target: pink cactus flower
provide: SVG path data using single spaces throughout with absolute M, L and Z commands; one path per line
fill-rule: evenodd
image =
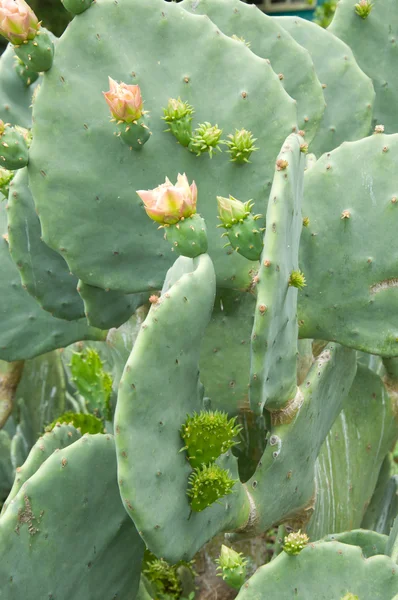
M 19 45 L 28 40 L 34 39 L 40 27 L 40 23 L 32 10 L 24 0 L 0 0 L 0 34 L 7 38 L 13 45 Z
M 194 180 L 190 186 L 188 180 L 185 174 L 178 174 L 176 183 L 174 186 L 167 177 L 164 183 L 152 190 L 140 190 L 136 192 L 144 203 L 145 209 L 149 217 L 155 221 L 164 225 L 174 224 L 183 218 L 187 218 L 196 213 L 197 192 L 197 188 Z
M 143 113 L 143 102 L 139 85 L 128 85 L 122 82 L 120 84 L 109 77 L 110 90 L 107 92 L 103 92 L 106 101 L 110 109 L 112 116 L 119 121 L 130 123 L 139 119 Z

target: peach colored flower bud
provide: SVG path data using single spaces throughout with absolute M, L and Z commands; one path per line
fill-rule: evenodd
M 40 24 L 36 16 L 25 0 L 0 0 L 0 34 L 7 38 L 13 45 L 19 45 L 28 40 L 34 39 L 40 27 Z
M 106 101 L 110 109 L 112 116 L 119 121 L 123 121 L 129 123 L 136 121 L 143 115 L 143 102 L 139 85 L 128 85 L 122 82 L 120 84 L 109 77 L 110 90 L 107 92 L 103 92 Z
M 171 225 L 176 223 L 183 218 L 187 218 L 196 213 L 197 189 L 195 182 L 190 185 L 185 174 L 178 174 L 177 182 L 174 186 L 167 177 L 164 183 L 152 190 L 140 190 L 136 192 L 144 203 L 145 209 L 149 217 L 158 223 Z

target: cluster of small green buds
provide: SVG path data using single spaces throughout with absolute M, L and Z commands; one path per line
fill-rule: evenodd
M 190 498 L 191 509 L 196 512 L 200 512 L 217 501 L 221 498 L 231 493 L 233 487 L 237 481 L 232 479 L 229 472 L 215 464 L 208 466 L 204 465 L 194 470 L 191 474 L 188 481 L 189 487 L 187 494 Z
M 143 570 L 143 574 L 147 577 L 151 584 L 155 586 L 156 590 L 160 594 L 166 594 L 171 598 L 180 598 L 182 593 L 182 586 L 177 574 L 175 566 L 169 565 L 165 560 L 154 557 L 153 560 L 149 561 Z
M 254 138 L 251 132 L 244 129 L 240 130 L 236 129 L 235 133 L 227 135 L 228 139 L 225 143 L 228 147 L 228 152 L 231 156 L 231 161 L 238 163 L 248 163 L 252 153 L 259 149 L 254 145 L 258 138 Z
M 214 151 L 216 149 L 221 152 L 220 143 L 222 132 L 217 125 L 213 126 L 208 122 L 206 122 L 199 125 L 194 132 L 188 147 L 190 151 L 199 156 L 207 151 L 211 159 Z
M 104 417 L 107 420 L 111 420 L 110 399 L 112 391 L 112 378 L 110 374 L 104 370 L 103 363 L 97 351 L 91 348 L 88 348 L 83 351 L 73 353 L 70 364 L 72 380 L 78 391 L 84 399 L 86 407 L 90 412 Z
M 343 598 L 342 596 L 341 600 L 359 600 L 359 598 L 358 596 L 353 594 L 354 593 L 347 593 Z M 393 598 L 392 600 L 394 600 Z
M 45 428 L 46 432 L 52 431 L 57 425 L 62 423 L 71 424 L 83 434 L 87 433 L 91 434 L 104 433 L 104 426 L 102 420 L 93 415 L 82 413 L 65 412 Z
M 289 278 L 289 283 L 288 281 L 289 286 L 295 287 L 299 289 L 303 289 L 306 285 L 306 280 L 304 275 L 300 270 L 298 271 L 292 271 Z
M 9 186 L 15 174 L 13 171 L 10 171 L 1 167 L 0 168 L 0 191 L 3 195 L 7 197 L 8 195 L 9 190 Z
M 294 532 L 285 537 L 284 540 L 283 550 L 290 555 L 296 555 L 300 553 L 305 547 L 308 544 L 309 540 L 308 536 L 300 531 Z
M 191 124 L 192 120 L 192 116 L 194 113 L 193 107 L 186 102 L 183 102 L 180 97 L 178 99 L 170 98 L 167 107 L 163 109 L 164 114 L 163 119 L 170 127 L 165 131 L 170 131 L 182 146 L 186 147 L 190 144 L 192 136 L 192 128 Z
M 148 126 L 148 113 L 143 108 L 143 101 L 139 85 L 129 85 L 123 82 L 118 83 L 110 77 L 108 77 L 110 88 L 108 92 L 103 92 L 104 98 L 108 105 L 112 116 L 111 121 L 116 122 L 118 126 L 118 131 L 117 135 L 128 145 L 135 150 L 140 150 L 150 137 L 151 133 Z
M 233 588 L 239 590 L 242 586 L 246 577 L 247 560 L 242 553 L 239 553 L 224 545 L 221 548 L 220 557 L 215 561 L 218 565 L 216 569 L 222 571 L 216 574 L 224 579 L 226 583 Z
M 366 19 L 369 15 L 374 6 L 372 2 L 369 0 L 361 0 L 356 4 L 355 5 L 355 13 L 363 19 Z
M 229 419 L 228 414 L 220 411 L 201 411 L 201 414 L 188 415 L 186 420 L 181 429 L 181 436 L 185 444 L 183 450 L 187 450 L 188 460 L 193 468 L 201 466 L 203 464 L 208 465 L 215 461 L 220 455 L 226 452 L 237 443 L 234 438 L 238 435 L 242 428 L 236 424 L 236 417 Z
M 250 260 L 256 261 L 260 258 L 263 247 L 263 238 L 262 234 L 263 228 L 259 228 L 256 222 L 263 217 L 260 214 L 254 215 L 251 211 L 253 205 L 252 201 L 242 202 L 232 196 L 226 198 L 219 196 L 217 198 L 219 218 L 222 223 L 218 226 L 227 229 L 222 237 L 228 237 L 228 242 L 226 246 L 230 245 L 239 253 Z

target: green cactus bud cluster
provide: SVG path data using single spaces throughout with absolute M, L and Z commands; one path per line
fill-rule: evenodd
M 250 260 L 259 260 L 263 246 L 262 232 L 263 228 L 258 226 L 257 221 L 263 217 L 259 214 L 253 215 L 251 211 L 253 204 L 251 200 L 244 203 L 230 195 L 229 198 L 217 196 L 219 218 L 222 223 L 217 227 L 224 227 L 227 231 L 221 236 L 228 237 L 228 242 L 226 246 L 230 245 L 241 255 Z
M 340 599 L 342 600 L 360 600 L 358 596 L 354 594 L 350 593 L 348 593 L 344 595 L 345 596 Z
M 300 531 L 296 532 L 293 532 L 284 538 L 284 542 L 283 549 L 286 553 L 293 556 L 299 554 L 305 547 L 308 544 L 309 540 L 308 536 Z
M 163 559 L 159 559 L 149 551 L 147 550 L 144 555 L 143 573 L 150 584 L 156 598 L 171 600 L 180 600 L 184 595 L 184 584 L 181 578 L 181 573 L 185 579 L 187 574 L 193 580 L 196 574 L 194 567 L 194 562 L 179 561 L 175 564 L 171 565 Z
M 299 289 L 303 289 L 306 285 L 306 280 L 304 274 L 300 271 L 292 271 L 289 278 L 289 286 L 295 287 Z
M 9 186 L 9 185 L 14 177 L 15 173 L 12 171 L 0 167 L 0 191 L 4 196 L 8 196 Z
M 234 589 L 240 589 L 245 581 L 246 575 L 247 560 L 242 553 L 239 553 L 224 545 L 222 545 L 220 555 L 218 559 L 216 559 L 217 569 L 221 572 L 216 574 L 221 577 L 222 577 L 225 582 Z
M 208 122 L 204 122 L 197 127 L 193 133 L 191 140 L 188 147 L 190 151 L 199 156 L 204 153 L 208 152 L 211 159 L 215 148 L 221 153 L 220 142 L 222 131 L 217 125 L 212 125 Z
M 227 135 L 228 139 L 224 142 L 228 147 L 228 153 L 230 154 L 232 162 L 241 163 L 247 163 L 252 153 L 258 149 L 255 145 L 256 140 L 251 132 L 244 129 L 240 130 L 236 129 L 235 133 Z
M 218 411 L 202 411 L 198 414 L 196 413 L 192 416 L 188 416 L 186 421 L 181 428 L 181 436 L 185 444 L 184 450 L 187 450 L 188 460 L 193 468 L 211 464 L 221 455 L 238 443 L 235 439 L 241 430 L 241 426 L 236 424 L 236 417 L 229 419 L 228 414 Z
M 363 19 L 365 19 L 368 17 L 372 10 L 374 5 L 373 4 L 370 0 L 361 0 L 356 4 L 355 5 L 355 13 Z
M 110 374 L 104 370 L 103 363 L 97 351 L 92 348 L 88 348 L 80 352 L 75 352 L 72 356 L 70 365 L 73 383 L 74 383 L 78 391 L 84 399 L 88 410 L 94 413 L 98 413 L 108 419 L 110 418 L 110 398 L 112 390 L 112 378 Z
M 93 415 L 89 414 L 80 413 L 66 412 L 58 417 L 50 424 L 46 427 L 45 431 L 48 432 L 52 431 L 57 425 L 62 423 L 71 424 L 77 429 L 79 430 L 82 435 L 88 433 L 92 434 L 103 433 L 104 429 L 103 422 Z
M 189 487 L 187 494 L 190 498 L 191 509 L 196 512 L 201 512 L 225 496 L 232 493 L 233 488 L 237 481 L 231 478 L 229 471 L 221 468 L 214 463 L 208 466 L 204 465 L 200 468 L 196 468 L 191 474 L 188 481 Z

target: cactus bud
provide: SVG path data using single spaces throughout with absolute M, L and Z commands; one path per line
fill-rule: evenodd
M 163 225 L 168 224 L 175 224 L 183 218 L 187 218 L 196 213 L 197 192 L 197 188 L 194 180 L 190 186 L 188 180 L 185 174 L 178 174 L 176 183 L 174 186 L 166 176 L 165 182 L 152 190 L 140 190 L 136 192 L 144 203 L 145 210 L 150 218 Z
M 168 130 L 175 136 L 179 143 L 185 147 L 189 145 L 192 135 L 192 130 L 191 123 L 194 112 L 193 108 L 187 102 L 183 102 L 180 98 L 176 99 L 170 98 L 167 107 L 163 109 L 164 113 L 163 119 L 169 126 Z
M 310 220 L 308 216 L 304 216 L 306 217 L 303 217 L 303 221 L 302 223 L 304 227 L 308 227 L 310 223 Z
M 40 24 L 35 14 L 29 6 L 24 0 L 0 0 L 0 34 L 7 38 L 9 42 L 15 45 L 19 45 L 28 40 L 34 39 L 40 27 Z
M 295 287 L 299 289 L 301 289 L 306 286 L 306 280 L 304 274 L 300 271 L 292 271 L 289 278 L 289 283 L 288 281 L 289 286 Z
M 217 570 L 222 571 L 216 574 L 224 579 L 226 583 L 233 588 L 239 590 L 242 586 L 245 580 L 246 574 L 247 559 L 243 555 L 242 553 L 238 553 L 232 549 L 222 544 L 220 556 L 215 562 L 218 564 Z
M 236 417 L 229 419 L 227 414 L 219 411 L 211 412 L 202 411 L 199 415 L 195 413 L 192 417 L 188 415 L 187 419 L 181 429 L 181 436 L 184 441 L 188 456 L 188 460 L 193 468 L 198 467 L 204 464 L 208 465 L 216 460 L 221 455 L 238 443 L 233 439 L 241 432 L 241 427 L 235 423 Z
M 143 115 L 143 102 L 139 85 L 128 85 L 122 82 L 119 84 L 110 77 L 108 77 L 110 89 L 108 92 L 102 92 L 110 109 L 112 116 L 115 120 L 130 123 L 138 120 Z
M 264 228 L 258 227 L 257 221 L 261 218 L 261 215 L 252 215 L 251 210 L 253 203 L 250 201 L 244 203 L 231 196 L 227 198 L 219 196 L 217 198 L 220 223 L 219 227 L 223 227 L 227 230 L 223 235 L 228 237 L 229 244 L 239 253 L 250 260 L 256 261 L 260 258 L 263 246 L 263 237 L 261 233 Z
M 297 533 L 291 533 L 284 538 L 284 544 L 283 549 L 287 554 L 292 555 L 296 555 L 300 553 L 302 549 L 306 546 L 309 540 L 308 535 L 301 533 L 300 529 Z
M 204 465 L 200 468 L 195 469 L 189 478 L 189 487 L 187 494 L 191 499 L 190 503 L 193 511 L 200 512 L 221 498 L 231 493 L 233 487 L 237 481 L 232 479 L 229 472 L 221 468 L 215 464 L 208 466 Z
M 211 159 L 214 149 L 216 149 L 221 152 L 221 148 L 219 147 L 222 131 L 217 125 L 213 126 L 208 122 L 199 125 L 195 131 L 189 145 L 189 150 L 199 156 L 204 152 L 208 152 Z
M 254 138 L 251 132 L 244 129 L 236 130 L 234 134 L 230 134 L 226 137 L 230 138 L 225 143 L 228 147 L 228 151 L 231 156 L 231 161 L 238 163 L 248 163 L 251 154 L 258 149 L 255 145 L 256 138 Z
M 384 133 L 385 128 L 384 125 L 380 124 L 378 125 L 376 125 L 374 130 L 374 134 L 379 134 Z
M 356 4 L 355 5 L 355 13 L 363 19 L 366 19 L 369 15 L 373 7 L 372 1 L 371 3 L 370 0 L 361 0 Z
M 1 167 L 0 168 L 0 191 L 4 196 L 8 196 L 9 189 L 9 185 L 13 178 L 15 174 L 14 172 L 8 170 Z
M 344 597 L 341 598 L 341 600 L 359 600 L 359 598 L 358 596 L 351 593 L 346 593 Z M 393 598 L 392 600 L 394 600 Z

